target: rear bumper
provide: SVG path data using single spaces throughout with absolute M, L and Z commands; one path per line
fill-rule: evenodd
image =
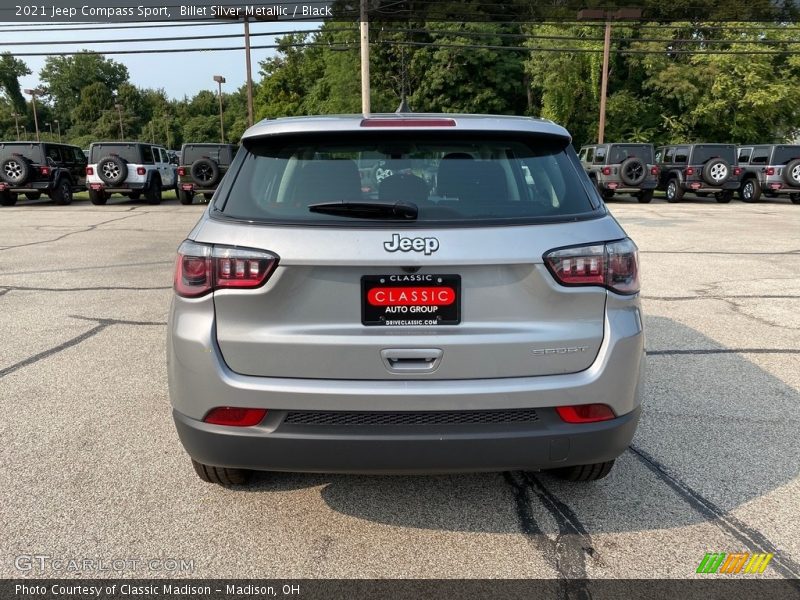
M 21 186 L 17 186 L 15 187 L 10 184 L 4 182 L 0 182 L 0 191 L 7 191 L 11 193 L 27 193 L 34 192 L 47 193 L 51 188 L 53 184 L 49 181 L 34 181 L 32 182 L 28 182 Z
M 657 185 L 656 181 L 646 181 L 637 186 L 627 186 L 623 183 L 611 182 L 600 182 L 599 186 L 604 190 L 612 191 L 616 193 L 622 193 L 633 194 L 645 190 L 655 190 Z
M 210 465 L 269 470 L 343 472 L 473 471 L 523 468 L 538 469 L 606 461 L 618 456 L 629 444 L 635 429 L 641 403 L 645 369 L 644 336 L 638 298 L 608 295 L 604 340 L 592 366 L 580 372 L 546 376 L 451 380 L 413 379 L 379 380 L 331 380 L 248 376 L 232 372 L 223 361 L 217 345 L 211 297 L 194 300 L 174 297 L 170 316 L 167 353 L 170 395 L 179 436 L 188 453 L 196 460 Z M 360 412 L 513 410 L 534 408 L 541 417 L 536 423 L 507 425 L 434 425 L 392 430 L 387 426 L 344 426 L 304 429 L 283 424 L 282 417 L 288 411 L 343 411 Z M 233 428 L 204 424 L 202 420 L 212 407 L 231 406 L 268 409 L 267 419 L 255 428 Z M 618 417 L 608 422 L 578 425 L 562 423 L 552 407 L 588 403 L 608 404 Z
M 139 192 L 145 190 L 147 186 L 147 182 L 130 182 L 132 183 L 127 183 L 123 186 L 106 186 L 106 184 L 100 183 L 90 183 L 87 187 L 92 190 L 105 192 L 106 193 L 122 193 Z
M 217 189 L 218 185 L 216 184 L 206 187 L 201 186 L 194 182 L 190 181 L 180 181 L 178 184 L 178 188 L 185 191 L 189 191 L 195 193 L 213 193 Z
M 210 425 L 173 411 L 173 415 L 180 440 L 192 458 L 202 463 L 217 466 L 272 471 L 344 473 L 420 473 L 424 472 L 495 471 L 525 469 L 536 470 L 608 461 L 617 457 L 627 448 L 633 437 L 640 413 L 639 407 L 629 413 L 605 422 L 576 425 L 560 422 L 553 409 L 539 411 L 542 420 L 523 426 L 504 426 L 482 427 L 459 425 L 442 426 L 426 432 L 432 426 L 398 427 L 372 426 L 299 426 L 272 425 L 268 416 L 264 424 L 255 427 L 239 428 Z M 281 413 L 272 420 L 281 421 Z
M 688 192 L 705 192 L 714 193 L 724 191 L 733 191 L 738 190 L 741 186 L 741 181 L 735 180 L 737 181 L 728 181 L 721 186 L 711 186 L 702 181 L 691 181 L 687 182 L 685 181 L 681 183 L 681 187 Z M 700 187 L 692 187 L 692 185 L 700 182 Z

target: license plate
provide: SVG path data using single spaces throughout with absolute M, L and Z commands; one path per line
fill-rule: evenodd
M 362 276 L 361 282 L 362 292 L 362 324 L 370 326 L 424 326 L 455 325 L 460 323 L 461 279 L 459 275 L 436 275 L 407 274 L 395 275 Z

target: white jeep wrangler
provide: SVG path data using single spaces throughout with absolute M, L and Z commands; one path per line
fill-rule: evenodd
M 163 189 L 176 189 L 177 179 L 175 166 L 171 164 L 166 150 L 161 146 L 138 142 L 99 142 L 91 144 L 89 152 L 89 163 L 86 168 L 86 182 L 91 202 L 96 205 L 104 205 L 112 194 L 118 193 L 136 200 L 143 196 L 149 204 L 160 204 Z

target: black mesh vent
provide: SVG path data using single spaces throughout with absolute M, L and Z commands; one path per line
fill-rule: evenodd
M 539 421 L 534 409 L 522 409 L 520 410 L 462 411 L 433 412 L 429 411 L 411 412 L 350 412 L 328 411 L 290 411 L 284 420 L 284 424 L 295 425 L 348 426 L 398 426 L 421 425 L 468 425 L 529 423 Z

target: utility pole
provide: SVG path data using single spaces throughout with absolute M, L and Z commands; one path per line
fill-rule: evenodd
M 370 76 L 369 53 L 369 32 L 367 0 L 361 0 L 360 11 L 360 45 L 361 67 L 362 112 L 366 118 L 370 112 Z
M 213 80 L 218 83 L 219 110 L 220 118 L 220 139 L 221 143 L 225 143 L 224 134 L 223 102 L 222 96 L 221 85 L 226 82 L 225 77 L 220 75 L 214 75 Z
M 608 86 L 611 39 L 611 20 L 633 20 L 641 18 L 643 11 L 639 8 L 621 8 L 615 11 L 608 11 L 600 9 L 581 9 L 578 14 L 578 20 L 605 20 L 605 26 L 601 82 L 599 116 L 598 137 L 598 143 L 603 143 L 606 117 L 606 106 Z
M 253 88 L 251 72 L 251 58 L 250 43 L 249 22 L 248 17 L 244 17 L 244 27 L 245 45 L 246 59 L 247 93 L 248 119 L 248 125 L 252 126 L 254 122 L 253 93 Z
M 60 144 L 62 140 L 61 138 L 60 125 L 60 121 L 58 120 L 54 120 L 55 125 L 56 123 L 57 129 L 58 141 Z
M 32 105 L 35 125 L 36 135 L 36 139 L 38 143 L 40 140 L 38 121 L 35 98 L 38 91 L 37 89 L 25 89 L 24 92 L 32 97 Z
M 598 143 L 603 143 L 604 139 L 605 122 L 606 118 L 606 105 L 608 78 L 609 60 L 611 37 L 611 21 L 606 19 L 604 42 L 602 69 L 600 104 L 599 126 L 598 133 Z
M 117 103 L 114 105 L 118 113 L 119 120 L 120 136 L 120 141 L 124 140 L 124 136 L 122 116 L 122 105 L 119 103 Z
M 19 124 L 18 119 L 20 115 L 15 112 L 11 114 L 13 116 L 15 120 L 15 124 L 17 141 L 20 141 L 20 135 Z

